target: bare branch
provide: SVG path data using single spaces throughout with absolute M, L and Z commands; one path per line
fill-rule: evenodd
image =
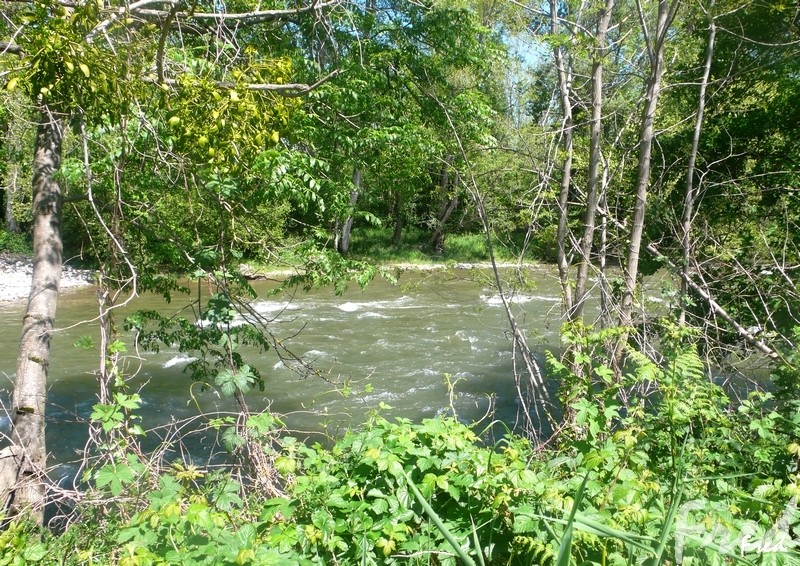
M 208 21 L 217 23 L 232 22 L 242 25 L 251 25 L 268 22 L 279 21 L 290 21 L 301 15 L 338 5 L 342 0 L 331 0 L 323 2 L 313 2 L 307 6 L 292 9 L 270 10 L 259 10 L 250 12 L 232 13 L 177 12 L 176 16 L 178 20 Z M 169 15 L 170 11 L 147 9 L 137 10 L 131 9 L 129 13 L 145 18 L 165 18 Z M 146 3 L 156 3 L 157 0 L 141 0 Z
M 56 2 L 57 5 L 69 8 L 74 8 L 80 6 L 79 2 L 68 0 L 63 0 Z M 2 0 L 6 3 L 33 4 L 32 0 Z
M 313 83 L 311 84 L 292 83 L 286 84 L 253 84 L 247 85 L 247 90 L 260 91 L 268 91 L 275 92 L 285 97 L 292 97 L 304 95 L 332 79 L 340 74 L 341 70 L 337 69 Z
M 146 20 L 169 20 L 176 19 L 180 21 L 213 22 L 220 24 L 227 22 L 235 22 L 239 25 L 252 25 L 274 21 L 290 21 L 298 16 L 311 12 L 324 9 L 339 4 L 341 0 L 330 0 L 323 2 L 314 1 L 307 6 L 298 8 L 277 10 L 259 10 L 250 12 L 230 13 L 180 12 L 176 11 L 179 4 L 177 0 L 140 0 L 128 6 L 122 7 L 96 26 L 87 36 L 87 41 L 91 42 L 97 34 L 104 31 L 115 22 L 127 15 L 137 16 Z M 145 7 L 157 4 L 169 6 L 169 10 L 161 9 L 150 9 Z
M 164 54 L 167 36 L 169 28 L 176 15 L 177 10 L 177 6 L 174 6 L 165 20 L 162 30 L 161 36 L 159 40 L 156 57 L 157 73 L 158 81 L 163 82 L 164 80 Z
M 650 242 L 645 247 L 656 259 L 664 263 L 671 272 L 679 277 L 688 287 L 699 295 L 706 303 L 714 314 L 724 320 L 746 341 L 771 360 L 778 361 L 782 359 L 780 353 L 758 338 L 754 332 L 746 328 L 740 323 L 721 305 L 714 299 L 707 285 L 702 285 L 695 282 L 687 271 L 673 261 L 659 250 L 655 243 Z M 603 212 L 613 223 L 622 229 L 623 225 L 605 210 Z
M 7 42 L 0 42 L 0 55 L 10 54 L 17 55 L 21 58 L 25 55 L 22 49 L 19 45 Z
M 275 83 L 257 83 L 244 85 L 244 88 L 251 91 L 263 91 L 274 92 L 284 97 L 298 97 L 308 93 L 340 74 L 341 70 L 337 69 L 313 83 L 312 84 L 298 83 L 279 84 Z M 239 86 L 235 83 L 229 82 L 217 82 L 216 87 L 223 89 L 233 89 Z M 173 79 L 165 79 L 160 83 L 172 86 L 178 85 L 178 81 Z M 152 78 L 146 77 L 142 79 L 149 83 L 158 83 Z
M 768 47 L 786 47 L 798 45 L 800 44 L 800 39 L 791 41 L 781 42 L 766 42 L 747 37 L 736 32 L 729 28 L 725 27 L 719 26 L 722 31 L 745 42 L 756 45 Z
M 135 13 L 142 7 L 154 4 L 166 4 L 172 7 L 169 11 L 164 12 L 164 17 L 167 17 L 176 8 L 178 4 L 176 0 L 140 0 L 128 6 L 121 7 L 107 18 L 95 26 L 85 38 L 90 44 L 93 39 L 98 33 L 103 32 L 112 24 L 127 14 Z

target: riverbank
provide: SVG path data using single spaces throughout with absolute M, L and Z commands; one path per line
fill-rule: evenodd
M 28 297 L 30 290 L 32 270 L 32 259 L 23 255 L 9 254 L 1 254 L 0 259 L 0 303 L 24 300 Z M 92 271 L 76 269 L 69 266 L 63 267 L 60 289 L 84 287 L 92 284 Z
M 489 262 L 379 262 L 375 265 L 400 273 L 444 270 L 448 269 L 461 270 L 491 270 L 493 265 Z M 287 277 L 298 273 L 292 270 L 277 270 L 271 267 L 257 264 L 244 263 L 239 266 L 239 273 L 248 279 L 253 280 L 273 279 L 279 277 Z M 520 267 L 519 262 L 497 262 L 496 267 L 504 269 Z M 542 265 L 537 263 L 526 263 L 521 266 L 529 268 Z
M 32 262 L 30 257 L 17 254 L 0 254 L 0 303 L 24 300 L 29 296 L 32 270 Z M 399 272 L 420 271 L 430 271 L 448 269 L 464 270 L 479 269 L 491 269 L 492 265 L 488 262 L 428 262 L 424 263 L 408 262 L 392 262 L 382 266 Z M 61 290 L 88 286 L 92 284 L 92 271 L 73 268 L 65 265 L 62 272 Z M 295 273 L 289 270 L 282 271 L 272 268 L 248 264 L 242 264 L 239 271 L 249 279 L 257 280 L 288 276 Z M 503 262 L 496 265 L 500 268 L 510 268 L 520 266 L 515 262 Z M 526 264 L 529 268 L 532 264 Z

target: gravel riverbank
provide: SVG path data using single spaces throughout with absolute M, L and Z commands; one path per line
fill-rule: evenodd
M 0 303 L 25 300 L 29 294 L 31 281 L 32 267 L 31 258 L 25 256 L 2 254 L 0 258 Z M 76 269 L 65 265 L 62 272 L 61 289 L 80 287 L 91 285 L 92 271 Z

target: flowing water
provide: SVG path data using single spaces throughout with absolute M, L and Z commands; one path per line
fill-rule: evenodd
M 326 289 L 286 296 L 269 296 L 274 283 L 256 282 L 260 298 L 253 301 L 253 308 L 273 320 L 268 327 L 295 354 L 312 363 L 323 377 L 301 377 L 272 351 L 250 360 L 265 378 L 265 390 L 247 395 L 251 410 L 270 409 L 284 416 L 284 422 L 300 436 L 322 439 L 363 421 L 371 411 L 414 420 L 455 411 L 463 421 L 478 420 L 492 408 L 496 417 L 512 424 L 517 417 L 518 405 L 507 320 L 497 291 L 490 284 L 489 272 L 473 271 L 404 273 L 396 285 L 377 279 L 363 291 L 354 286 L 341 297 Z M 89 320 L 98 313 L 94 289 L 64 292 L 58 306 L 58 330 L 53 338 L 49 382 L 47 441 L 54 462 L 72 461 L 85 444 L 88 418 L 96 401 L 97 352 L 73 347 L 78 336 L 97 334 Z M 211 391 L 202 392 L 183 370 L 192 357 L 167 347 L 157 354 L 141 353 L 139 358 L 132 356 L 133 337 L 125 336 L 130 355 L 125 364 L 126 375 L 135 375 L 130 385 L 140 389 L 144 403 L 139 413 L 146 429 L 207 411 L 233 410 L 233 403 Z M 560 310 L 557 277 L 547 268 L 535 268 L 529 275 L 536 283 L 534 289 L 516 294 L 511 298 L 518 318 L 539 352 L 555 342 Z M 0 388 L 5 390 L 5 403 L 12 385 L 23 304 L 0 304 Z M 164 314 L 177 313 L 184 303 L 178 298 L 168 305 L 159 297 L 138 297 L 128 311 L 153 308 Z

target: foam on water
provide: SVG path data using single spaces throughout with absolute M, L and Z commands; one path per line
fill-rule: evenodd
M 196 360 L 196 357 L 180 354 L 173 357 L 162 364 L 163 369 L 170 368 L 175 366 L 184 365 Z
M 225 326 L 238 327 L 246 324 L 246 320 L 241 316 L 237 316 Z M 195 321 L 195 325 L 199 328 L 207 328 L 212 326 L 212 323 L 205 319 L 199 319 Z M 220 327 L 223 325 L 218 323 L 216 326 Z
M 396 400 L 401 398 L 401 394 L 393 392 L 387 391 L 382 391 L 382 392 L 370 394 L 363 397 L 363 401 L 370 403 L 383 401 L 383 402 Z
M 300 310 L 301 306 L 293 302 L 285 301 L 260 300 L 253 303 L 252 306 L 256 312 L 263 315 L 268 314 L 279 313 L 285 311 L 295 311 Z
M 337 306 L 338 309 L 344 312 L 355 312 L 361 308 L 361 304 L 352 302 L 347 302 Z
M 359 314 L 358 319 L 366 319 L 370 318 L 375 319 L 389 319 L 390 317 L 386 315 L 376 312 L 367 312 Z
M 440 385 L 436 383 L 430 383 L 424 386 L 412 387 L 408 390 L 409 394 L 414 394 L 420 392 L 429 390 L 434 389 Z
M 455 332 L 455 336 L 464 341 L 469 343 L 474 351 L 476 351 L 476 347 L 475 345 L 479 343 L 481 339 L 477 336 L 472 335 L 463 330 L 459 330 Z
M 307 359 L 316 358 L 327 358 L 328 354 L 322 350 L 312 349 L 307 352 L 303 357 Z
M 507 301 L 513 304 L 523 304 L 536 301 L 543 302 L 556 303 L 560 301 L 560 298 L 553 296 L 516 294 L 507 298 Z M 503 303 L 501 295 L 495 294 L 490 296 L 486 295 L 481 295 L 481 300 L 486 304 L 490 306 L 502 306 Z
M 357 302 L 349 301 L 335 306 L 343 312 L 356 312 L 362 310 L 373 312 L 377 310 L 418 308 L 422 306 L 418 304 L 412 304 L 412 298 L 407 296 L 403 296 L 396 299 L 386 300 L 380 300 Z

